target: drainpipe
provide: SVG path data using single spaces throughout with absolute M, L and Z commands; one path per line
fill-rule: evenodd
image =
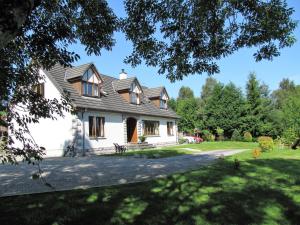
M 80 112 L 82 113 L 82 132 L 83 130 L 82 139 L 82 154 L 84 157 L 85 153 L 85 129 L 84 118 L 84 114 L 87 110 L 85 107 L 84 111 Z

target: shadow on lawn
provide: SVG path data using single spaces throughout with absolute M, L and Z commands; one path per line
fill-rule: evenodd
M 134 184 L 105 188 L 97 188 L 86 190 L 82 190 L 2 198 L 0 206 L 1 213 L 0 224 L 117 224 L 256 224 L 269 223 L 274 224 L 297 224 L 300 220 L 300 191 L 299 187 L 300 165 L 300 160 L 278 159 L 243 160 L 240 170 L 234 170 L 232 161 L 226 160 L 220 160 L 217 164 L 188 173 L 174 175 L 166 179 L 161 179 L 144 183 Z

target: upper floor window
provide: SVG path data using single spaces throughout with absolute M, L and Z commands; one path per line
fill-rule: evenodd
M 167 98 L 164 92 L 162 92 L 160 96 L 160 108 L 163 109 L 167 109 L 168 108 L 167 105 Z
M 84 73 L 82 80 L 82 94 L 88 96 L 97 97 L 101 96 L 99 94 L 100 82 L 99 78 L 97 76 L 91 68 Z
M 44 83 L 41 83 L 33 86 L 33 91 L 40 95 L 44 97 Z
M 135 104 L 140 104 L 141 102 L 141 91 L 137 84 L 134 81 L 131 85 L 130 92 L 130 103 Z

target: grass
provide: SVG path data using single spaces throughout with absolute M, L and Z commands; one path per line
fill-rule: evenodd
M 140 157 L 155 158 L 161 158 L 177 156 L 181 155 L 192 154 L 196 152 L 196 151 L 187 150 L 183 149 L 176 149 L 172 147 L 170 148 L 154 149 L 136 150 L 130 150 L 124 153 L 120 154 L 110 154 L 106 156 L 134 156 L 138 155 Z
M 257 143 L 249 142 L 239 142 L 226 141 L 222 142 L 204 142 L 200 144 L 187 144 L 167 147 L 154 149 L 136 150 L 130 150 L 124 153 L 120 154 L 110 154 L 105 156 L 131 156 L 138 155 L 139 157 L 156 158 L 162 158 L 183 155 L 197 153 L 199 153 L 199 151 L 207 151 L 223 149 L 251 149 L 256 148 L 258 144 Z
M 252 149 L 258 146 L 258 144 L 254 142 L 240 142 L 228 141 L 225 141 L 221 142 L 204 142 L 200 144 L 186 144 L 177 146 L 174 148 L 190 148 L 192 149 L 206 151 L 220 149 Z
M 0 225 L 13 224 L 50 224 L 54 225 L 71 224 L 209 224 L 298 224 L 300 220 L 300 151 L 289 150 L 285 149 L 262 154 L 260 158 L 254 160 L 250 150 L 234 156 L 220 159 L 214 164 L 189 172 L 174 175 L 163 179 L 159 179 L 147 182 L 101 188 L 94 188 L 86 190 L 77 190 L 43 194 L 26 195 L 22 196 L 1 198 L 0 209 L 1 214 Z M 240 170 L 234 169 L 234 159 L 240 160 Z

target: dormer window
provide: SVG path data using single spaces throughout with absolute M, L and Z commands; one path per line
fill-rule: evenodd
M 168 109 L 167 102 L 168 97 L 167 96 L 164 91 L 162 93 L 161 91 L 160 100 L 160 109 Z
M 98 97 L 100 96 L 99 93 L 100 85 L 101 81 L 100 80 L 93 70 L 90 67 L 84 74 L 82 78 L 82 95 L 94 97 Z
M 139 87 L 136 83 L 137 82 L 133 82 L 130 87 L 130 92 L 129 90 L 130 98 L 130 102 L 131 104 L 135 104 L 139 105 L 141 102 L 141 91 Z

